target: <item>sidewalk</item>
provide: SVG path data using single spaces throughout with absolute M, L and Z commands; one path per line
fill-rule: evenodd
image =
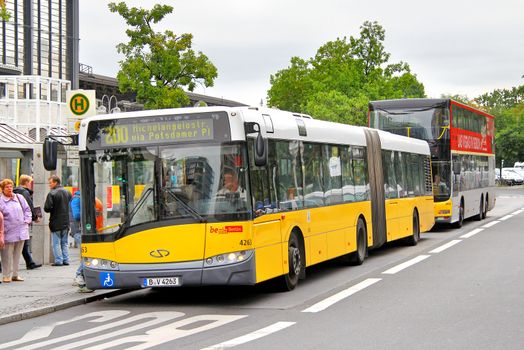
M 63 266 L 55 267 L 48 264 L 36 269 L 27 270 L 23 258 L 21 259 L 19 275 L 26 280 L 22 282 L 0 283 L 0 325 L 46 314 L 59 310 L 101 299 L 122 291 L 117 290 L 100 290 L 90 293 L 78 293 L 78 287 L 72 285 L 80 259 L 79 248 L 70 248 L 70 255 L 71 261 L 69 266 Z

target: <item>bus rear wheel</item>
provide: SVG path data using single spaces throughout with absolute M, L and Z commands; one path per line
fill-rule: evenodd
M 413 231 L 412 235 L 406 238 L 406 244 L 410 246 L 415 246 L 417 245 L 419 240 L 420 240 L 420 227 L 419 218 L 417 210 L 415 210 L 413 214 L 413 221 L 412 228 L 413 226 Z
M 465 201 L 461 200 L 459 208 L 459 220 L 452 225 L 456 228 L 460 228 L 463 226 L 464 216 L 464 202 Z
M 479 221 L 480 221 L 484 219 L 485 217 L 485 208 L 484 199 L 482 195 L 480 199 L 479 210 L 479 214 L 474 218 Z
M 299 241 L 297 234 L 293 231 L 290 236 L 288 243 L 288 263 L 289 269 L 288 273 L 281 277 L 279 285 L 281 290 L 286 291 L 290 291 L 294 289 L 297 285 L 300 277 L 303 271 L 302 270 L 304 267 L 304 253 Z

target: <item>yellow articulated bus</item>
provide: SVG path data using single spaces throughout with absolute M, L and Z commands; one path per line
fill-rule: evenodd
M 270 109 L 250 108 L 206 107 L 135 112 L 92 117 L 82 121 L 79 136 L 83 227 L 82 252 L 87 288 L 139 288 L 207 285 L 251 285 L 272 279 L 285 290 L 292 290 L 305 275 L 306 267 L 339 257 L 351 264 L 362 264 L 368 250 L 400 238 L 412 245 L 416 244 L 422 232 L 429 230 L 434 224 L 429 145 L 425 142 L 377 130 L 316 120 L 304 115 Z M 104 227 L 96 228 L 95 199 L 108 200 L 107 189 L 117 186 L 120 203 L 108 214 L 104 204 Z

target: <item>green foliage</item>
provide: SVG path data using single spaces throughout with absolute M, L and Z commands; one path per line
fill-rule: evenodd
M 0 18 L 2 21 L 7 22 L 9 21 L 11 17 L 11 14 L 8 10 L 7 12 L 6 6 L 4 0 L 0 1 Z
M 361 95 L 351 98 L 335 90 L 332 90 L 328 92 L 316 92 L 307 103 L 305 109 L 312 115 L 318 116 L 318 119 L 354 125 L 367 125 L 367 106 L 368 100 L 365 95 Z
M 513 166 L 514 162 L 519 161 L 524 161 L 524 85 L 508 89 L 497 89 L 490 93 L 486 93 L 474 99 L 477 104 L 489 113 L 495 116 L 495 123 L 496 133 L 495 137 L 496 143 L 496 156 L 498 167 L 503 159 L 506 166 Z
M 270 77 L 271 88 L 268 92 L 268 105 L 282 109 L 310 114 L 315 118 L 359 125 L 367 125 L 367 106 L 369 100 L 418 97 L 425 97 L 424 87 L 410 71 L 409 65 L 403 62 L 387 65 L 390 55 L 385 50 L 383 43 L 385 39 L 385 30 L 376 22 L 367 21 L 361 26 L 360 37 L 338 38 L 321 46 L 314 57 L 307 60 L 297 57 L 291 58 L 291 65 L 287 68 L 279 71 Z
M 109 3 L 110 12 L 117 13 L 124 18 L 129 28 L 126 32 L 130 42 L 117 45 L 118 52 L 125 56 L 125 60 L 120 62 L 120 70 L 117 75 L 121 92 L 134 91 L 137 95 L 137 101 L 143 103 L 146 109 L 151 109 L 186 106 L 189 104 L 189 100 L 182 87 L 192 92 L 198 83 L 207 87 L 213 86 L 213 82 L 217 75 L 217 69 L 203 53 L 192 50 L 192 34 L 176 35 L 172 30 L 167 30 L 163 33 L 158 33 L 152 27 L 161 21 L 165 16 L 173 11 L 173 7 L 166 5 L 156 5 L 150 10 L 134 7 L 130 8 L 123 2 L 117 3 Z

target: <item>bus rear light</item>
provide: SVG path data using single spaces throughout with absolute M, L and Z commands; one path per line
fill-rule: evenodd
M 439 210 L 438 214 L 441 215 L 451 215 L 451 211 L 449 210 Z

